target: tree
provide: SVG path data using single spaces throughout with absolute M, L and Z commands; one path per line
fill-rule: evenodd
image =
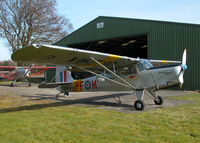
M 0 35 L 2 38 L 6 38 L 8 42 L 11 47 L 13 52 L 21 48 L 35 43 L 40 44 L 51 44 L 59 40 L 65 36 L 73 29 L 72 25 L 68 19 L 62 16 L 58 15 L 55 7 L 57 2 L 54 0 L 0 0 Z
M 15 66 L 18 65 L 14 62 L 10 60 L 5 60 L 7 61 L 0 61 L 0 66 Z

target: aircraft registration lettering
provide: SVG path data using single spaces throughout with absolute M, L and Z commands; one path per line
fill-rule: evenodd
M 89 90 L 92 89 L 97 89 L 97 84 L 96 80 L 90 80 L 92 81 L 88 80 L 84 81 L 80 80 L 75 80 L 73 83 L 73 87 L 75 92 L 79 92 L 83 91 L 83 89 Z
M 92 80 L 92 89 L 97 89 L 97 85 L 96 80 Z
M 83 81 L 81 80 L 75 80 L 73 83 L 74 91 L 76 92 L 80 92 L 84 89 L 82 88 L 83 86 Z

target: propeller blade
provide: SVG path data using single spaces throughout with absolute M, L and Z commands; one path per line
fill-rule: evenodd
M 182 85 L 184 82 L 184 77 L 183 79 L 184 72 L 180 72 L 180 74 L 178 78 L 179 78 L 179 81 Z
M 184 71 L 180 72 L 179 79 L 180 85 L 180 87 L 181 89 L 184 82 L 184 76 L 183 78 L 184 72 L 182 72 Z
M 187 57 L 186 56 L 187 52 L 186 54 L 186 50 L 185 48 L 182 58 L 182 65 L 186 65 L 186 59 Z
M 184 72 L 187 68 L 186 62 L 187 58 L 187 56 L 186 49 L 185 49 L 183 54 L 182 59 L 181 69 L 179 74 L 179 78 L 178 76 L 180 84 L 180 87 L 181 89 L 184 82 L 184 78 L 183 75 L 184 77 Z

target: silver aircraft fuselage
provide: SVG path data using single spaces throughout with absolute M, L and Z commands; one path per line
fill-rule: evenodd
M 171 86 L 176 85 L 181 83 L 180 78 L 180 73 L 182 69 L 181 65 L 177 65 L 159 66 L 155 67 L 147 61 L 143 61 L 143 62 L 136 64 L 135 71 L 133 74 L 125 72 L 128 74 L 122 73 L 120 77 L 132 85 L 138 90 L 145 89 L 159 89 L 166 88 Z M 74 80 L 73 82 L 66 84 L 61 85 L 57 88 L 62 92 L 80 92 L 84 91 L 88 92 L 93 91 L 130 91 L 134 90 L 130 87 L 121 85 L 106 79 L 106 78 L 101 77 L 97 76 L 93 76 L 88 78 L 78 80 Z M 119 79 L 114 77 L 113 75 L 109 74 L 102 73 L 104 76 L 114 80 L 120 83 L 124 83 Z

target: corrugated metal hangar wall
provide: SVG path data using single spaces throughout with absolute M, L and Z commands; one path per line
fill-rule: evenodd
M 188 69 L 185 74 L 185 80 L 184 89 L 193 90 L 200 89 L 200 83 L 199 79 L 200 65 L 199 63 L 200 59 L 200 25 L 193 24 L 189 24 L 170 22 L 166 22 L 149 20 L 131 19 L 126 18 L 104 17 L 98 17 L 84 26 L 67 36 L 61 40 L 55 43 L 55 45 L 63 46 L 67 46 L 77 48 L 97 51 L 127 56 L 132 57 L 137 57 L 153 59 L 180 60 L 181 60 L 184 49 L 187 49 L 187 61 Z

